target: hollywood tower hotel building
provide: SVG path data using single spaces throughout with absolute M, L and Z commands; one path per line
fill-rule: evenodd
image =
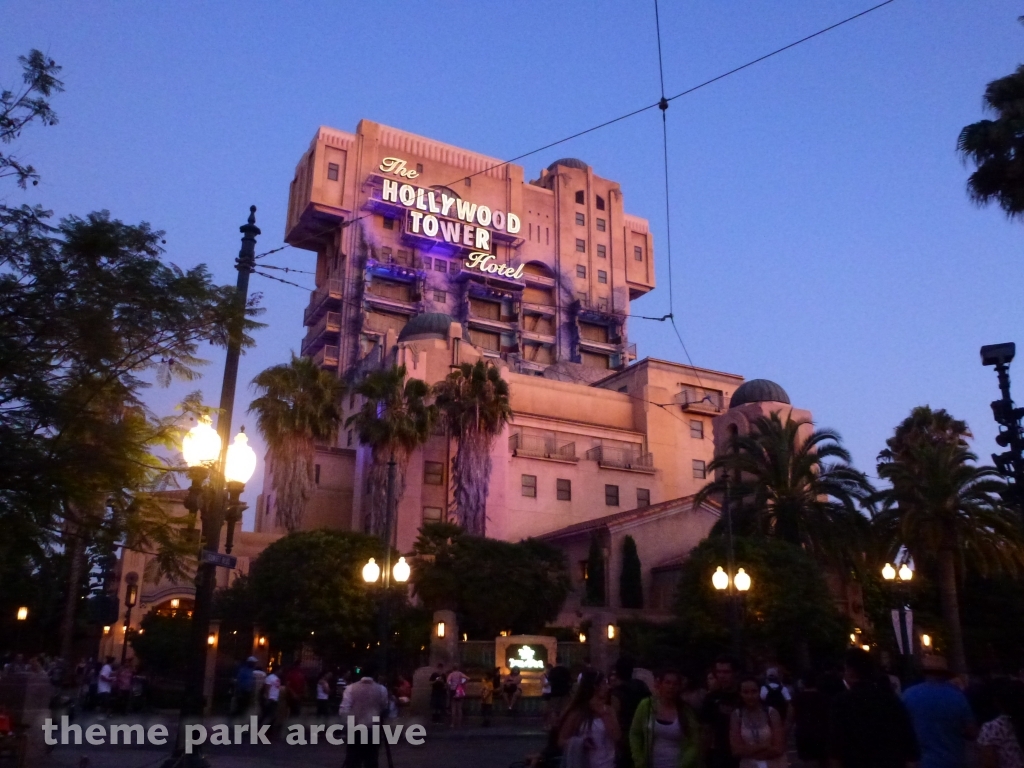
M 774 402 L 789 408 L 786 393 L 733 397 L 743 378 L 654 359 L 636 360 L 637 331 L 627 332 L 630 303 L 655 287 L 654 250 L 647 220 L 625 212 L 623 190 L 578 159 L 560 159 L 528 181 L 522 167 L 363 119 L 353 134 L 322 126 L 298 163 L 289 195 L 285 242 L 316 254 L 315 286 L 305 310 L 301 353 L 346 379 L 381 364 L 404 363 L 410 375 L 435 384 L 456 364 L 486 358 L 498 365 L 510 386 L 514 421 L 494 444 L 487 510 L 487 535 L 510 540 L 539 535 L 571 548 L 575 531 L 588 536 L 620 521 L 676 516 L 670 533 L 651 527 L 650 543 L 634 531 L 646 568 L 685 552 L 706 534 L 715 510 L 687 510 L 684 501 L 705 483 L 706 464 L 714 457 L 715 423 L 729 415 L 725 406 Z M 336 445 L 319 447 L 316 462 L 316 491 L 302 527 L 362 530 L 367 520 L 369 450 L 343 428 Z M 448 519 L 452 497 L 449 470 L 455 446 L 440 432 L 410 458 L 397 520 L 397 548 L 408 552 L 423 521 Z M 270 466 L 257 508 L 256 531 L 277 533 Z M 360 407 L 357 396 L 345 397 L 345 417 Z

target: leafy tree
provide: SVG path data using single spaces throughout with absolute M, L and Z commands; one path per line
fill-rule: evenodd
M 835 606 L 818 562 L 802 548 L 779 539 L 736 537 L 735 542 L 736 563 L 752 576 L 752 588 L 741 597 L 741 623 L 745 649 L 749 656 L 764 660 L 778 660 L 796 667 L 806 661 L 804 649 L 808 649 L 813 660 L 831 659 L 842 652 L 849 629 Z M 726 538 L 713 535 L 696 547 L 683 565 L 677 589 L 676 608 L 683 645 L 696 658 L 708 663 L 730 643 L 727 598 L 712 587 L 711 575 L 726 558 Z
M 622 607 L 636 609 L 643 608 L 644 604 L 641 563 L 635 541 L 632 536 L 626 536 L 623 542 L 621 571 L 620 576 L 620 598 Z
M 605 573 L 606 569 L 604 553 L 601 543 L 596 533 L 591 538 L 588 554 L 585 584 L 585 604 L 592 606 L 602 606 L 606 605 Z
M 454 488 L 454 509 L 456 517 L 468 534 L 483 536 L 486 531 L 486 505 L 491 469 L 491 451 L 494 442 L 512 417 L 509 388 L 497 367 L 481 359 L 473 364 L 463 363 L 434 388 L 437 403 L 451 435 L 458 441 L 458 449 L 453 460 L 452 477 Z
M 354 390 L 364 399 L 361 409 L 346 421 L 346 426 L 355 426 L 360 442 L 371 447 L 372 455 L 369 480 L 370 493 L 369 506 L 370 531 L 382 535 L 385 523 L 388 462 L 393 459 L 396 463 L 395 505 L 404 495 L 404 481 L 409 455 L 429 438 L 437 417 L 437 408 L 427 403 L 430 387 L 421 380 L 407 377 L 407 368 L 403 365 L 369 372 Z
M 775 537 L 835 561 L 843 560 L 862 549 L 867 530 L 867 518 L 860 514 L 857 504 L 869 496 L 871 488 L 863 474 L 850 466 L 850 454 L 841 446 L 839 434 L 829 429 L 814 430 L 810 422 L 787 416 L 784 422 L 776 411 L 754 421 L 748 434 L 734 436 L 728 451 L 710 463 L 709 468 L 718 476 L 702 488 L 697 497 L 697 504 L 713 494 L 722 494 L 729 485 L 734 529 L 740 535 Z
M 131 648 L 148 671 L 165 678 L 176 679 L 183 678 L 187 670 L 189 659 L 189 642 L 191 627 L 191 619 L 185 615 L 162 616 L 151 612 L 143 618 L 140 625 L 141 632 L 133 633 L 129 641 Z
M 1009 218 L 1014 219 L 1024 215 L 1024 64 L 1012 73 L 987 84 L 983 100 L 985 108 L 994 115 L 994 119 L 984 119 L 964 127 L 959 134 L 957 148 L 963 160 L 976 166 L 967 183 L 969 199 L 981 206 L 995 201 Z
M 52 126 L 58 122 L 57 116 L 50 106 L 48 99 L 54 94 L 63 91 L 63 83 L 57 78 L 62 68 L 35 48 L 26 56 L 19 56 L 18 60 L 22 67 L 22 86 L 12 89 L 0 88 L 0 143 L 8 145 L 18 139 L 26 126 L 37 121 L 44 126 Z M 25 189 L 30 180 L 34 186 L 38 184 L 38 174 L 31 165 L 24 164 L 10 154 L 0 152 L 0 179 L 13 176 L 20 187 Z
M 254 378 L 253 384 L 259 395 L 250 405 L 249 412 L 257 413 L 257 425 L 268 446 L 275 496 L 276 520 L 291 533 L 298 528 L 314 486 L 314 461 L 316 443 L 331 444 L 336 438 L 341 418 L 339 402 L 343 392 L 343 386 L 334 375 L 319 368 L 312 359 L 293 356 L 290 363 L 273 366 L 264 370 Z
M 258 624 L 264 629 L 274 647 L 293 653 L 306 643 L 322 658 L 337 659 L 346 652 L 351 653 L 376 641 L 375 619 L 380 590 L 363 582 L 360 570 L 371 556 L 380 560 L 382 554 L 380 538 L 360 533 L 324 530 L 291 533 L 268 546 L 251 565 L 249 574 L 218 595 L 218 615 L 235 625 Z M 404 601 L 399 589 L 391 597 L 397 604 Z
M 967 425 L 951 418 L 947 412 L 918 407 L 898 428 L 879 457 L 878 474 L 891 485 L 877 494 L 882 507 L 874 522 L 879 535 L 894 554 L 901 546 L 908 550 L 916 564 L 935 569 L 952 666 L 958 673 L 967 671 L 958 586 L 969 563 L 983 575 L 1003 573 L 1015 575 L 1024 563 L 1024 542 L 1016 515 L 1003 505 L 1001 497 L 1005 484 L 994 468 L 975 466 L 976 456 L 966 448 Z
M 569 580 L 564 556 L 561 551 L 543 542 L 530 539 L 514 543 L 468 535 L 452 524 L 432 523 L 423 526 L 414 548 L 415 557 L 411 580 L 416 595 L 429 610 L 452 609 L 459 615 L 460 627 L 474 637 L 490 638 L 507 629 L 517 633 L 534 633 L 557 616 L 569 592 Z

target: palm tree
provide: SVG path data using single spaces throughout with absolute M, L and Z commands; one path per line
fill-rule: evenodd
M 316 443 L 332 443 L 337 435 L 341 418 L 339 406 L 344 387 L 331 373 L 321 370 L 310 358 L 293 356 L 289 363 L 273 366 L 264 370 L 253 379 L 252 385 L 259 395 L 251 402 L 248 412 L 257 414 L 257 427 L 266 441 L 273 474 L 272 487 L 276 494 L 276 522 L 292 532 L 299 528 L 306 506 L 314 488 L 314 458 Z
M 959 604 L 959 585 L 969 564 L 985 575 L 996 571 L 1015 575 L 1024 564 L 1024 543 L 1016 515 L 1003 504 L 1000 495 L 1006 487 L 995 468 L 976 466 L 977 457 L 966 446 L 967 426 L 942 410 L 938 411 L 918 407 L 897 429 L 895 435 L 887 441 L 888 448 L 879 455 L 878 474 L 891 485 L 876 495 L 883 505 L 873 524 L 892 554 L 904 546 L 917 564 L 936 570 L 943 618 L 948 636 L 952 668 L 957 672 L 967 671 Z
M 381 534 L 385 526 L 387 483 L 387 464 L 393 459 L 396 463 L 395 504 L 400 500 L 404 492 L 404 477 L 409 455 L 429 438 L 437 418 L 437 407 L 426 402 L 431 388 L 421 380 L 407 377 L 407 368 L 402 365 L 369 372 L 354 390 L 364 398 L 363 407 L 346 421 L 346 426 L 355 426 L 360 442 L 371 447 L 372 459 L 369 475 L 370 498 L 368 518 L 370 532 Z
M 983 101 L 987 109 L 995 114 L 995 119 L 979 121 L 963 128 L 958 139 L 958 150 L 964 160 L 973 162 L 976 167 L 967 184 L 969 197 L 980 206 L 996 201 L 1010 219 L 1024 216 L 1024 113 L 1024 65 L 1020 65 L 1014 73 L 991 82 L 987 85 Z
M 463 363 L 435 386 L 436 401 L 451 434 L 459 443 L 453 462 L 454 508 L 457 519 L 468 534 L 483 536 L 486 530 L 486 506 L 491 468 L 491 449 L 494 442 L 512 418 L 509 387 L 497 367 L 479 359 L 475 364 Z
M 776 411 L 753 421 L 749 434 L 733 436 L 729 451 L 712 461 L 708 467 L 717 477 L 700 490 L 695 503 L 699 503 L 713 494 L 729 493 L 732 504 L 734 525 L 739 535 L 774 536 L 833 560 L 846 560 L 852 552 L 861 551 L 868 520 L 860 512 L 857 504 L 869 496 L 872 490 L 864 475 L 849 465 L 851 457 L 840 443 L 840 436 L 833 429 L 813 430 L 807 420 L 793 420 L 789 414 L 784 422 Z

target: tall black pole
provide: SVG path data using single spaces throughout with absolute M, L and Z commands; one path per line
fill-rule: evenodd
M 1019 409 L 1015 409 L 1010 392 L 1009 366 L 1006 362 L 995 365 L 1001 394 L 1001 399 L 992 403 L 993 411 L 997 422 L 1006 429 L 997 438 L 997 443 L 1010 449 L 1007 454 L 992 457 L 1004 475 L 1008 468 L 1013 479 L 1013 500 L 1019 512 L 1024 516 L 1024 435 L 1021 430 Z
M 244 333 L 249 277 L 255 266 L 256 237 L 262 232 L 255 224 L 256 206 L 251 206 L 247 223 L 239 228 L 242 234 L 240 251 L 235 264 L 238 273 L 235 300 L 235 311 L 229 321 L 226 358 L 216 430 L 221 438 L 221 452 L 215 469 L 209 476 L 209 493 L 205 494 L 200 511 L 202 523 L 201 549 L 217 553 L 226 511 L 224 470 L 229 443 L 240 355 Z M 179 755 L 183 747 L 183 725 L 188 719 L 202 716 L 205 708 L 204 691 L 207 644 L 216 579 L 216 565 L 199 561 L 195 579 L 195 599 L 191 623 L 189 662 L 181 707 L 176 751 Z M 206 761 L 196 752 L 191 764 L 203 765 Z
M 132 610 L 133 606 L 128 604 L 126 611 L 123 630 L 123 641 L 120 662 L 122 666 L 125 664 L 128 645 Z
M 732 652 L 735 662 L 739 664 L 740 642 L 740 634 L 738 610 L 738 595 L 734 585 L 735 569 L 734 542 L 728 478 L 726 475 L 722 512 L 726 522 L 727 562 L 727 572 L 728 576 L 727 595 L 729 606 L 729 615 Z
M 384 564 L 382 578 L 383 598 L 379 615 L 379 632 L 380 636 L 379 655 L 379 674 L 383 684 L 387 685 L 388 665 L 388 652 L 390 641 L 390 596 L 392 531 L 394 512 L 396 473 L 396 464 L 393 454 L 388 462 L 387 487 L 384 532 Z

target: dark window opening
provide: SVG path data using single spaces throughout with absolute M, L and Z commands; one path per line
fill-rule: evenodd
M 586 241 L 582 239 L 576 239 L 575 243 L 577 252 L 586 252 Z
M 536 498 L 537 494 L 537 476 L 524 474 L 521 477 L 521 492 L 524 497 L 529 497 Z
M 321 465 L 315 463 L 314 470 L 314 483 L 319 486 L 320 481 L 321 469 Z
M 585 225 L 585 215 L 582 213 L 575 213 L 575 220 L 576 224 L 581 226 Z
M 697 479 L 706 479 L 706 466 L 705 461 L 694 459 L 692 462 L 693 477 Z
M 640 508 L 650 506 L 650 490 L 645 488 L 637 488 L 637 507 Z
M 394 230 L 395 220 L 392 218 L 384 217 L 383 222 L 384 229 L 389 230 Z
M 582 265 L 578 265 L 576 268 L 576 274 L 578 278 L 586 278 L 586 267 Z
M 607 284 L 608 280 L 607 272 L 603 270 L 598 270 L 598 283 L 603 284 Z
M 444 481 L 444 464 L 440 462 L 425 461 L 424 464 L 424 484 L 431 485 L 443 485 Z
M 691 438 L 700 439 L 704 439 L 704 423 L 700 420 L 690 420 L 690 432 Z
M 606 258 L 607 256 L 606 246 L 600 243 L 597 247 L 597 256 L 600 258 Z
M 605 199 L 601 196 L 596 196 L 595 202 L 597 210 L 605 210 Z
M 423 173 L 424 169 L 424 167 L 422 163 L 417 163 L 416 166 L 416 170 L 418 174 L 419 174 Z
M 615 485 L 605 485 L 605 497 L 607 506 L 619 506 L 619 486 Z
M 643 249 L 639 246 L 634 246 L 634 257 L 636 261 L 643 261 Z
M 340 169 L 338 164 L 332 163 L 328 163 L 328 179 L 332 181 L 337 181 L 339 178 L 339 173 Z
M 556 496 L 558 500 L 571 501 L 571 479 L 556 479 Z
M 442 291 L 434 290 L 433 295 L 434 301 L 438 303 L 446 303 L 447 299 L 446 292 Z
M 577 191 L 575 194 L 575 200 L 576 204 L 581 204 L 579 205 L 585 204 L 585 191 Z

